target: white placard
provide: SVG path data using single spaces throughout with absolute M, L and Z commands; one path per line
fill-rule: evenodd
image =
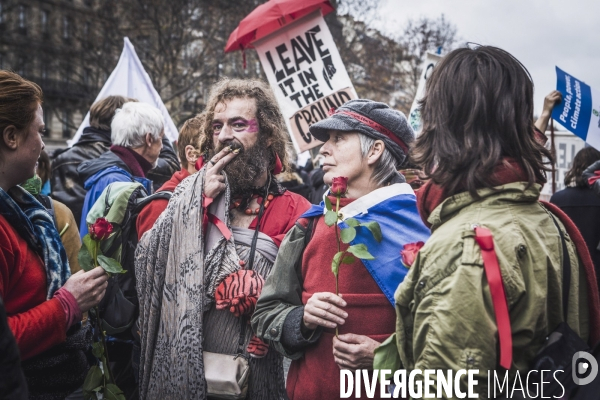
M 421 128 L 421 124 L 420 111 L 418 107 L 418 101 L 422 99 L 425 93 L 427 79 L 431 76 L 433 69 L 442 58 L 442 56 L 427 51 L 424 63 L 423 63 L 421 76 L 415 97 L 412 104 L 409 115 L 409 122 L 417 135 L 419 135 Z

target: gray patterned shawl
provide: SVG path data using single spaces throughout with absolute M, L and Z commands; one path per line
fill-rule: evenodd
M 226 240 L 217 229 L 207 229 L 207 238 L 202 235 L 202 192 L 205 173 L 204 169 L 187 178 L 178 185 L 166 209 L 160 216 L 152 229 L 144 234 L 137 247 L 135 266 L 140 313 L 138 322 L 141 335 L 140 386 L 140 399 L 206 399 L 203 358 L 203 315 L 213 301 L 215 288 L 222 279 L 239 268 L 239 260 L 233 239 Z M 230 198 L 229 185 L 226 189 L 209 207 L 209 211 L 229 226 L 228 213 Z

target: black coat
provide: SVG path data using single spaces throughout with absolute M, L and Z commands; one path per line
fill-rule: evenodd
M 560 208 L 568 215 L 578 228 L 584 239 L 588 248 L 595 267 L 597 279 L 600 281 L 600 251 L 598 247 L 600 243 L 600 197 L 592 189 L 585 187 L 569 187 L 556 193 L 551 197 L 550 202 L 556 205 Z
M 111 145 L 110 132 L 90 127 L 86 127 L 79 141 L 70 148 L 55 154 L 52 163 L 52 173 L 50 178 L 52 197 L 68 206 L 73 213 L 76 221 L 80 221 L 86 191 L 83 186 L 84 182 L 80 180 L 77 168 L 84 161 L 96 159 L 108 151 Z M 163 140 L 163 147 L 160 153 L 156 168 L 148 172 L 147 178 L 153 181 L 154 188 L 160 188 L 180 167 L 177 155 L 166 137 Z
M 14 337 L 8 325 L 7 317 L 2 300 L 0 298 L 0 400 L 24 400 L 28 399 L 28 390 L 24 375 L 21 366 L 20 354 Z

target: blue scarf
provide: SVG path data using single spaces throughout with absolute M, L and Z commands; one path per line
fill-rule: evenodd
M 47 299 L 51 299 L 56 291 L 63 286 L 71 274 L 66 253 L 52 218 L 48 212 L 33 196 L 20 186 L 15 186 L 6 192 L 0 187 L 0 213 L 27 243 L 42 259 L 46 268 L 47 284 Z

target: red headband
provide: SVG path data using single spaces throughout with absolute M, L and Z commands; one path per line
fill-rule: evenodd
M 339 114 L 345 114 L 372 128 L 388 137 L 388 138 L 401 147 L 406 154 L 408 154 L 408 145 L 399 138 L 393 132 L 376 122 L 360 114 L 354 112 L 343 110 L 338 110 L 334 113 Z

